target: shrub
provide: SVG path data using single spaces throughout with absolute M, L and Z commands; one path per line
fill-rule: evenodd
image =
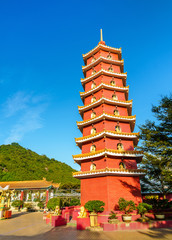
M 21 200 L 16 200 L 12 202 L 12 206 L 15 207 L 19 207 L 23 205 L 23 201 Z
M 134 202 L 130 200 L 130 201 L 125 200 L 124 198 L 120 198 L 118 202 L 120 211 L 125 211 L 123 212 L 127 215 L 132 212 L 136 209 L 135 204 Z
M 166 209 L 170 209 L 172 207 L 172 203 L 167 200 L 169 199 L 150 199 L 148 200 L 147 198 L 146 202 L 152 205 L 153 210 L 156 211 L 161 212 L 165 210 Z
M 144 217 L 144 214 L 148 212 L 148 211 L 152 209 L 152 205 L 145 203 L 139 203 L 137 207 L 136 207 L 139 214 L 143 217 Z
M 38 202 L 37 206 L 41 209 L 45 208 L 44 207 L 44 202 L 40 201 L 41 202 Z
M 31 211 L 33 209 L 33 205 L 30 203 L 26 203 L 25 202 L 24 207 L 27 208 L 27 211 Z
M 100 212 L 104 211 L 104 208 L 102 206 L 106 205 L 105 204 L 103 201 L 95 200 L 91 200 L 93 201 L 89 201 L 85 204 L 84 208 L 85 206 L 85 210 L 86 209 L 90 212 L 97 212 L 95 213 Z
M 61 209 L 62 202 L 60 198 L 52 198 L 48 201 L 47 206 L 47 208 L 50 210 L 55 210 L 56 206 L 59 206 Z
M 80 205 L 80 200 L 76 198 L 72 199 L 71 198 L 70 205 L 71 206 L 76 206 Z

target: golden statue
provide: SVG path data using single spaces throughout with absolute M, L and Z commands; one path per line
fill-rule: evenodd
M 60 214 L 61 216 L 61 211 L 59 206 L 56 206 L 54 213 L 54 214 L 59 216 Z
M 80 209 L 79 215 L 78 218 L 86 218 L 87 217 L 87 213 L 83 205 Z

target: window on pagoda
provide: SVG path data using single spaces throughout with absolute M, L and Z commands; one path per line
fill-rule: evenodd
M 92 71 L 92 75 L 96 73 L 96 70 L 94 68 Z
M 116 85 L 114 80 L 113 80 L 109 83 L 113 86 L 115 86 Z
M 91 86 L 91 90 L 92 89 L 96 87 L 96 83 L 94 81 Z
M 121 151 L 124 150 L 123 145 L 122 143 L 118 143 L 117 146 L 117 150 Z
M 117 116 L 119 116 L 119 112 L 116 108 L 114 111 L 114 115 Z
M 107 59 L 112 59 L 112 57 L 110 53 L 107 55 Z
M 112 64 L 108 69 L 108 71 L 113 72 Z
M 91 130 L 91 134 L 96 134 L 96 128 L 92 128 Z
M 92 171 L 96 170 L 96 164 L 92 163 L 90 167 L 90 171 Z
M 97 59 L 93 56 L 92 60 L 90 61 L 93 62 Z
M 115 126 L 115 131 L 118 133 L 122 132 L 121 131 L 121 127 L 118 125 Z
M 92 153 L 96 151 L 96 146 L 94 145 L 93 144 L 90 148 L 90 152 Z
M 119 169 L 122 170 L 126 169 L 126 165 L 122 162 L 120 162 L 119 165 Z
M 92 118 L 96 117 L 96 113 L 94 112 L 91 113 L 91 118 Z
M 93 96 L 91 100 L 91 104 L 92 103 L 96 101 L 96 97 Z
M 113 94 L 112 97 L 113 100 L 118 100 L 118 98 L 116 94 Z

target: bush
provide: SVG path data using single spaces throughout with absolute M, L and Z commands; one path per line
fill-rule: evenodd
M 85 206 L 85 210 L 86 209 L 90 212 L 97 212 L 95 213 L 100 212 L 104 211 L 104 208 L 102 206 L 106 205 L 105 204 L 103 201 L 95 200 L 91 200 L 93 201 L 89 201 L 85 204 L 84 208 Z
M 144 217 L 144 214 L 148 212 L 148 211 L 152 209 L 152 205 L 145 203 L 139 203 L 137 207 L 136 207 L 139 214 L 143 217 Z
M 45 208 L 44 207 L 44 202 L 40 201 L 41 202 L 38 202 L 37 206 L 41 209 Z
M 16 200 L 12 202 L 12 206 L 15 207 L 19 207 L 23 205 L 23 201 L 21 200 Z
M 78 199 L 73 198 L 75 199 L 71 199 L 70 204 L 70 206 L 76 206 L 80 205 L 80 200 Z
M 56 206 L 59 206 L 61 209 L 62 202 L 60 198 L 52 198 L 48 201 L 47 206 L 47 208 L 50 210 L 55 210 Z
M 26 203 L 25 202 L 24 207 L 27 208 L 27 211 L 31 211 L 33 209 L 33 205 L 30 203 Z
M 169 202 L 168 199 L 150 199 L 148 200 L 147 198 L 146 202 L 152 205 L 153 210 L 159 212 L 161 212 L 167 209 L 170 209 L 172 206 L 172 202 Z
M 125 200 L 124 198 L 120 198 L 118 202 L 120 211 L 125 211 L 123 212 L 127 215 L 132 212 L 136 209 L 135 203 L 134 202 L 130 200 L 130 201 Z

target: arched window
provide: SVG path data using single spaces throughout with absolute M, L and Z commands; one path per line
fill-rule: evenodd
M 120 133 L 121 131 L 121 127 L 118 125 L 115 126 L 115 131 Z
M 96 150 L 96 146 L 94 145 L 93 144 L 90 148 L 90 152 L 95 152 Z
M 116 108 L 114 111 L 114 115 L 117 116 L 119 116 L 119 112 Z
M 92 103 L 96 101 L 96 97 L 93 96 L 91 100 L 91 104 Z
M 108 71 L 113 72 L 113 70 L 112 65 L 111 65 L 108 70 Z
M 93 55 L 91 62 L 94 62 L 96 59 Z
M 91 118 L 92 118 L 96 117 L 96 113 L 94 112 L 91 113 Z
M 96 83 L 94 81 L 91 86 L 91 90 L 92 89 L 96 87 Z
M 92 75 L 96 73 L 96 71 L 93 67 L 92 71 Z
M 117 146 L 117 150 L 123 151 L 121 150 L 125 149 L 123 148 L 123 144 L 122 143 L 118 143 Z
M 119 169 L 121 170 L 126 169 L 126 165 L 122 162 L 120 162 L 119 165 Z
M 112 57 L 110 53 L 107 55 L 107 59 L 112 59 Z
M 91 130 L 91 134 L 96 134 L 96 128 L 92 128 Z
M 90 171 L 92 171 L 96 170 L 96 164 L 92 163 L 90 167 Z
M 113 86 L 115 86 L 116 85 L 114 80 L 113 80 L 109 83 Z
M 112 97 L 113 100 L 118 100 L 118 98 L 116 94 L 113 94 Z

